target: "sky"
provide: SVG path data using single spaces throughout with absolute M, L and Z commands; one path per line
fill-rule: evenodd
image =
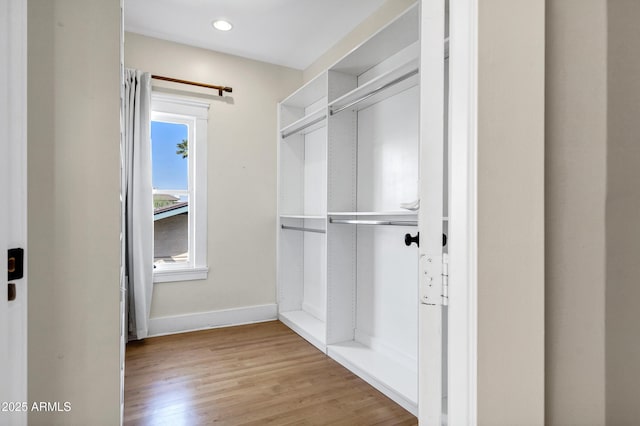
M 186 125 L 180 124 L 152 121 L 151 126 L 152 154 L 152 185 L 154 189 L 188 189 L 188 158 L 183 159 L 181 155 L 176 154 L 177 149 L 176 145 L 188 137 L 188 129 Z

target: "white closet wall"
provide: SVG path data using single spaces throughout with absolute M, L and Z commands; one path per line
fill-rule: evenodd
M 278 136 L 279 153 L 278 298 L 280 319 L 314 345 L 360 376 L 411 412 L 417 413 L 418 273 L 418 248 L 405 245 L 405 234 L 417 234 L 417 213 L 400 207 L 417 199 L 419 175 L 419 18 L 416 4 L 318 77 L 287 98 L 279 105 L 280 132 Z
M 416 246 L 407 247 L 404 243 L 404 234 L 409 233 L 415 234 L 418 228 L 401 226 L 357 226 L 357 248 L 356 326 L 354 340 L 376 348 L 394 358 L 405 358 L 408 364 L 417 365 L 417 353 L 418 301 L 416 294 L 418 283 L 418 252 Z M 416 86 L 360 111 L 358 115 L 358 151 L 357 206 L 359 212 L 385 212 L 399 210 L 400 203 L 414 201 L 417 197 L 418 155 L 418 112 L 419 92 Z

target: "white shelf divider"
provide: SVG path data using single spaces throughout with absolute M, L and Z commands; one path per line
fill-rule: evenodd
M 329 345 L 326 353 L 339 363 L 356 374 L 411 413 L 417 416 L 418 388 L 418 377 L 417 366 L 404 364 L 364 345 L 355 341 L 350 341 L 342 343 Z

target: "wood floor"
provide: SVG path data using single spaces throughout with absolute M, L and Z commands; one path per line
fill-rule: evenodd
M 124 425 L 204 425 L 208 424 L 229 425 L 415 425 L 418 421 L 415 417 L 305 341 L 278 321 L 202 331 L 148 339 L 128 344 L 126 356 Z

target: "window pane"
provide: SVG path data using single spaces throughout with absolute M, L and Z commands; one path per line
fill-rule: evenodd
M 181 193 L 177 194 L 171 190 L 182 191 L 188 191 L 188 126 L 184 124 L 179 124 L 157 121 L 151 121 L 152 154 L 152 182 L 154 190 L 153 200 L 154 206 L 154 265 L 184 263 L 189 261 L 189 219 L 189 202 L 188 195 Z
M 155 209 L 154 214 L 154 264 L 172 264 L 188 262 L 189 258 L 188 249 L 189 222 L 188 218 L 189 212 L 188 197 L 185 196 L 172 204 Z
M 151 128 L 152 152 L 152 184 L 153 188 L 164 188 L 182 190 L 188 190 L 188 126 L 184 124 L 179 124 L 156 121 L 151 121 Z

